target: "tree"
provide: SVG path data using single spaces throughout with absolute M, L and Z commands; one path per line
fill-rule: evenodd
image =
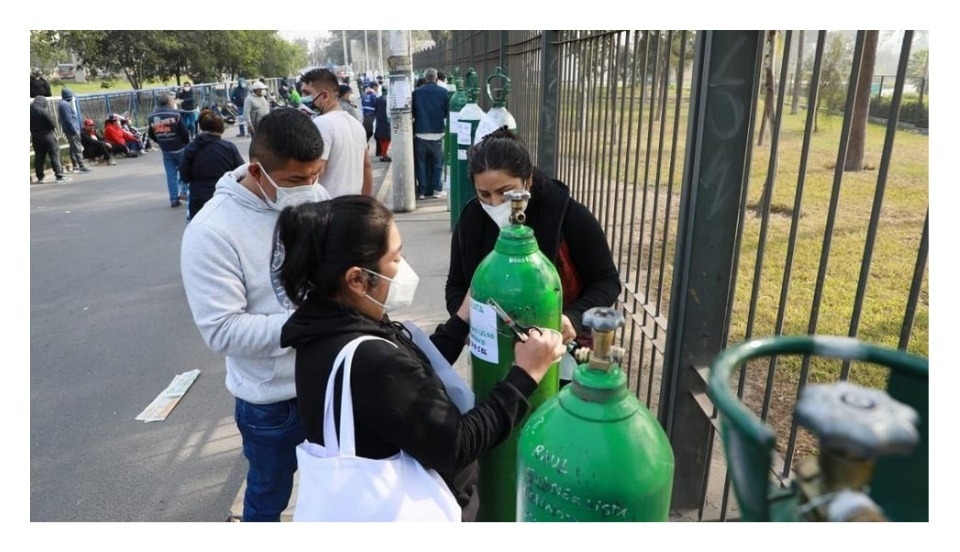
M 764 93 L 764 107 L 761 119 L 761 124 L 758 135 L 758 145 L 762 145 L 766 127 L 768 123 L 772 126 L 774 114 L 775 90 L 774 92 L 775 70 L 775 63 L 777 44 L 777 31 L 766 31 L 765 36 L 765 56 L 763 73 L 764 75 L 763 85 Z
M 165 42 L 164 31 L 124 30 L 95 30 L 93 31 L 56 31 L 58 38 L 58 44 L 74 52 L 84 65 L 123 74 L 134 89 L 139 90 L 147 79 L 158 77 L 164 63 L 163 56 L 164 52 L 158 51 L 156 44 Z
M 798 102 L 800 93 L 803 69 L 804 30 L 799 30 L 796 63 L 794 74 L 791 109 L 790 114 L 798 114 Z
M 841 111 L 845 103 L 847 80 L 842 68 L 845 64 L 849 64 L 849 59 L 852 57 L 846 37 L 840 33 L 834 33 L 824 54 L 821 69 L 821 76 L 815 109 L 814 132 L 818 132 L 819 113 L 822 107 L 835 112 Z
M 922 104 L 925 90 L 928 86 L 929 50 L 925 48 L 912 53 L 908 64 L 907 73 L 915 77 L 915 85 L 919 91 L 919 103 Z
M 844 164 L 844 171 L 861 171 L 865 167 L 863 162 L 864 156 L 866 131 L 868 120 L 871 87 L 876 59 L 879 31 L 875 30 L 864 31 L 862 59 L 857 78 L 857 87 L 854 100 L 849 141 Z

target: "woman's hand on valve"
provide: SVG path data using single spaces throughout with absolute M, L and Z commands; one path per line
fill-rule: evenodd
M 566 315 L 562 315 L 561 324 L 561 332 L 564 345 L 571 343 L 576 339 L 577 335 L 576 331 L 571 321 Z
M 538 383 L 540 382 L 552 364 L 558 361 L 566 351 L 561 333 L 551 329 L 532 327 L 527 333 L 528 338 L 524 341 L 518 341 L 515 345 L 514 350 L 515 364 L 526 372 Z

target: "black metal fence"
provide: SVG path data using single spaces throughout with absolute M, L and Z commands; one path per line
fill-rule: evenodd
M 539 167 L 568 184 L 574 197 L 590 209 L 604 228 L 625 287 L 620 303 L 628 322 L 620 338 L 626 348 L 631 390 L 655 412 L 670 437 L 677 461 L 673 505 L 676 516 L 686 519 L 736 519 L 725 471 L 726 464 L 715 431 L 714 408 L 704 393 L 706 366 L 725 346 L 753 337 L 784 334 L 852 335 L 869 342 L 927 355 L 928 144 L 926 135 L 897 128 L 913 34 L 905 31 L 886 124 L 869 123 L 862 138 L 851 121 L 865 34 L 858 32 L 851 59 L 843 61 L 843 108 L 839 115 L 816 109 L 823 82 L 827 31 L 817 32 L 815 53 L 804 62 L 807 84 L 802 102 L 784 103 L 794 90 L 790 73 L 798 31 L 779 31 L 773 38 L 761 31 L 511 31 L 453 31 L 453 39 L 414 55 L 414 70 L 435 67 L 449 73 L 477 70 L 482 85 L 498 66 L 512 79 L 509 108 Z M 793 420 L 792 405 L 805 383 L 848 379 L 882 388 L 885 376 L 872 367 L 796 359 L 774 359 L 763 365 L 749 365 L 739 375 L 738 390 L 743 401 L 777 431 L 779 446 L 772 477 L 787 478 L 799 455 L 808 454 L 815 445 Z M 864 144 L 864 170 L 843 170 L 858 141 Z M 769 60 L 764 54 L 775 41 L 783 41 Z

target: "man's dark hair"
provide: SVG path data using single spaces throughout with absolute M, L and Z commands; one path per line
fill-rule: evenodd
M 315 161 L 321 157 L 324 145 L 319 131 L 310 118 L 304 116 L 299 110 L 292 108 L 279 108 L 268 113 L 257 126 L 249 151 L 251 161 L 256 160 L 269 172 L 280 168 L 292 159 L 301 162 Z
M 316 88 L 326 89 L 335 94 L 338 93 L 340 83 L 335 74 L 330 70 L 322 68 L 315 68 L 306 72 L 301 78 L 302 82 L 307 83 Z

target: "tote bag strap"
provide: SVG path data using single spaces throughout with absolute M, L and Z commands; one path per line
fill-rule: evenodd
M 334 361 L 333 368 L 328 379 L 324 402 L 324 423 L 323 427 L 324 445 L 332 455 L 343 456 L 356 456 L 354 417 L 351 387 L 351 376 L 352 360 L 356 349 L 362 342 L 375 339 L 387 342 L 396 347 L 394 343 L 382 338 L 373 336 L 362 336 L 356 338 L 348 343 L 343 347 Z M 342 383 L 340 410 L 339 441 L 335 429 L 334 404 L 333 395 L 335 387 L 335 379 L 342 365 L 344 373 Z

